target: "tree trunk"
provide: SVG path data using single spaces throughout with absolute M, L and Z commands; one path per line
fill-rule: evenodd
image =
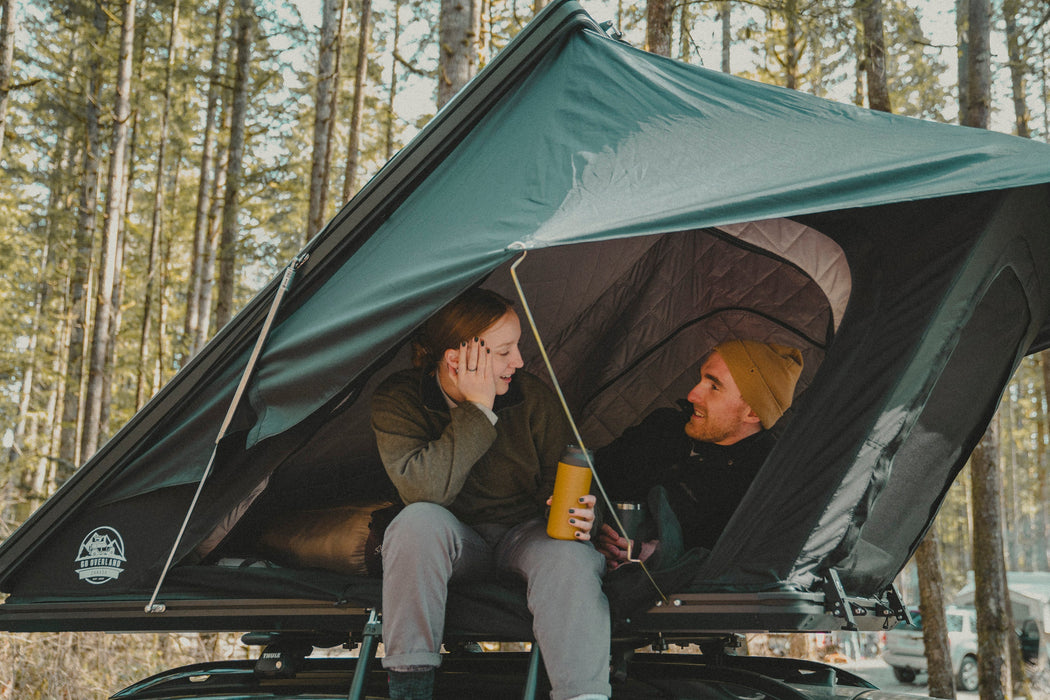
M 201 296 L 200 300 L 201 320 L 195 345 L 199 348 L 203 347 L 209 334 L 209 329 L 213 333 L 217 330 L 212 305 L 215 288 L 215 279 L 224 200 L 222 195 L 226 188 L 229 154 L 229 144 L 225 144 L 215 163 L 215 174 L 213 178 L 211 203 L 202 267 Z M 223 133 L 232 132 L 231 121 L 232 107 L 224 109 L 223 122 Z M 229 95 L 225 98 L 227 103 L 232 102 Z
M 1009 537 L 1009 529 L 1020 527 L 1015 486 L 1015 476 L 1017 465 L 1016 449 L 1014 435 L 1015 424 L 1014 405 L 1016 399 L 1015 386 L 1012 382 L 1006 389 L 1006 397 L 999 409 L 1000 433 L 1000 460 L 1002 464 L 1002 496 L 1001 500 L 1002 514 L 1002 533 L 1005 565 L 1008 570 L 1017 570 L 1018 549 L 1016 539 Z
M 0 21 L 0 156 L 2 156 L 10 89 L 11 89 L 16 27 L 16 10 L 14 0 L 2 0 L 2 21 Z
M 969 0 L 967 43 L 967 53 L 968 99 L 966 105 L 964 125 L 987 129 L 989 125 L 991 104 L 990 26 L 990 7 L 989 0 Z
M 72 473 L 80 461 L 80 439 L 83 424 L 82 391 L 88 321 L 91 310 L 89 306 L 94 238 L 97 221 L 96 210 L 99 182 L 99 165 L 101 157 L 100 120 L 99 102 L 102 78 L 102 57 L 100 52 L 108 26 L 107 16 L 100 5 L 96 5 L 93 21 L 93 41 L 88 44 L 87 90 L 84 115 L 85 137 L 77 223 L 74 235 L 75 258 L 69 293 L 69 340 L 67 352 L 67 367 L 62 404 L 62 425 L 57 466 L 56 480 L 62 481 Z
M 27 517 L 29 512 L 35 511 L 52 492 L 49 477 L 54 473 L 55 457 L 58 453 L 61 423 L 53 418 L 59 414 L 59 402 L 63 384 L 61 380 L 55 380 L 49 391 L 44 415 L 50 418 L 41 428 L 41 432 L 47 432 L 46 436 L 39 437 L 44 446 L 37 456 L 32 493 L 36 495 L 29 499 Z M 50 349 L 46 354 L 51 356 L 51 372 L 53 377 L 59 378 L 65 375 L 65 365 L 62 349 L 68 345 L 68 324 L 60 321 L 49 340 Z
M 691 29 L 693 21 L 693 17 L 689 3 L 682 3 L 679 15 L 679 46 L 678 57 L 680 61 L 688 63 L 692 52 L 691 41 Z
M 171 106 L 172 76 L 178 39 L 178 26 L 180 6 L 180 0 L 173 0 L 172 4 L 162 109 L 159 129 L 154 196 L 147 270 L 143 297 L 142 316 L 139 350 L 139 370 L 136 391 L 136 409 L 141 407 L 145 401 L 158 387 L 153 383 L 147 388 L 142 369 L 148 366 L 149 348 L 151 335 L 153 295 L 160 255 L 164 205 L 164 176 L 166 161 L 169 115 Z
M 672 40 L 674 4 L 673 0 L 646 0 L 646 41 L 645 50 L 655 54 L 670 57 Z
M 855 63 L 853 95 L 852 100 L 853 104 L 863 107 L 865 103 L 865 95 L 866 87 L 865 82 L 866 63 L 863 30 L 863 17 L 859 7 L 855 6 L 856 20 L 858 27 L 853 55 Z
M 437 105 L 440 110 L 475 74 L 477 68 L 476 61 L 478 32 L 474 22 L 475 14 L 474 5 L 481 0 L 441 0 L 439 23 L 439 53 Z
M 732 4 L 727 0 L 720 3 L 720 7 L 719 14 L 721 22 L 721 71 L 725 73 L 731 73 L 731 57 L 732 35 L 731 12 Z
M 337 31 L 336 4 L 339 0 L 322 0 L 322 18 L 318 65 L 318 80 L 316 94 L 309 199 L 308 219 L 303 241 L 307 241 L 320 230 L 325 220 L 325 205 L 327 197 L 326 157 L 329 152 L 330 125 L 333 118 L 332 110 L 333 102 L 332 96 L 336 82 L 336 57 L 341 37 Z
M 1041 430 L 1038 454 L 1038 484 L 1037 527 L 1035 535 L 1035 555 L 1034 566 L 1037 571 L 1050 571 L 1050 557 L 1047 550 L 1050 545 L 1050 526 L 1047 509 L 1050 502 L 1050 467 L 1044 438 L 1050 431 L 1050 413 L 1043 411 L 1041 418 Z M 1044 350 L 1039 354 L 1042 382 L 1041 386 L 1043 402 L 1050 400 L 1050 350 Z
M 112 401 L 112 379 L 116 358 L 118 338 L 122 327 L 123 314 L 122 310 L 126 277 L 122 274 L 117 274 L 114 281 L 111 303 L 112 311 L 102 374 L 102 393 L 98 423 L 99 442 L 111 434 L 110 425 Z M 126 226 L 120 225 L 118 234 L 117 253 L 113 266 L 114 270 L 123 271 L 127 236 Z M 126 213 L 122 220 L 126 220 L 130 213 Z
M 1001 532 L 1001 490 L 998 460 L 999 445 L 997 420 L 993 420 L 971 457 L 971 478 L 973 486 L 974 515 L 974 552 L 978 643 L 979 686 L 981 700 L 1003 700 L 1007 698 L 1011 687 L 1006 638 L 1012 631 L 1007 623 L 1009 616 L 1006 607 L 1005 570 Z
M 371 0 L 361 0 L 361 14 L 359 26 L 358 48 L 354 86 L 354 100 L 351 114 L 348 149 L 344 175 L 343 202 L 348 201 L 357 190 L 357 172 L 359 168 L 361 135 L 364 106 L 365 80 L 367 75 L 368 59 L 368 48 L 370 43 L 372 4 Z
M 1005 21 L 1007 50 L 1011 81 L 1011 85 L 1015 119 L 1015 133 L 1019 136 L 1026 138 L 1030 136 L 1026 81 L 1027 71 L 1026 58 L 1022 55 L 1021 32 L 1018 22 L 1021 4 L 1020 0 L 1003 0 L 1003 13 Z
M 330 98 L 331 103 L 330 108 L 333 118 L 329 121 L 327 137 L 324 139 L 327 145 L 324 158 L 324 178 L 326 183 L 331 182 L 331 164 L 335 143 L 335 127 L 339 112 L 339 104 L 342 91 L 342 78 L 344 72 L 342 66 L 347 31 L 346 27 L 349 4 L 348 0 L 342 0 L 341 2 L 337 34 L 337 48 L 335 62 L 335 78 Z M 327 186 L 325 192 L 322 209 L 326 209 L 327 195 Z
M 1041 39 L 1040 62 L 1040 76 L 1043 113 L 1042 121 L 1044 134 L 1050 133 L 1050 81 L 1048 81 L 1048 74 L 1046 57 L 1050 51 L 1050 45 L 1048 42 L 1047 33 L 1043 31 Z
M 118 339 L 122 328 L 123 316 L 123 302 L 127 278 L 122 274 L 127 244 L 127 227 L 124 223 L 132 220 L 135 198 L 133 185 L 135 181 L 136 153 L 139 133 L 138 120 L 140 105 L 133 104 L 129 106 L 131 113 L 129 141 L 125 156 L 124 174 L 123 209 L 119 218 L 117 252 L 113 267 L 118 272 L 114 283 L 111 306 L 112 310 L 102 382 L 103 389 L 99 419 L 99 440 L 110 434 L 110 420 L 112 403 L 113 373 L 116 360 Z M 138 53 L 134 62 L 139 68 L 133 82 L 143 84 L 143 68 L 145 64 L 146 44 L 144 36 L 149 33 L 148 26 L 139 25 L 136 35 L 144 38 L 138 44 Z M 149 19 L 150 15 L 150 0 L 147 0 L 143 17 Z
M 61 130 L 52 156 L 49 177 L 45 243 L 40 255 L 40 264 L 29 343 L 27 369 L 23 377 L 19 411 L 9 462 L 20 458 L 25 487 L 17 500 L 8 496 L 14 484 L 11 478 L 0 494 L 0 537 L 7 534 L 6 524 L 23 521 L 32 512 L 36 510 L 48 495 L 48 476 L 58 451 L 56 438 L 60 425 L 57 408 L 64 370 L 62 350 L 68 343 L 65 319 L 63 315 L 45 316 L 55 286 L 62 280 L 61 285 L 68 292 L 68 275 L 56 277 L 56 261 L 59 254 L 56 231 L 66 228 L 71 222 L 65 215 L 75 209 L 74 184 L 67 176 L 73 170 L 75 130 L 70 121 Z M 39 380 L 37 369 L 49 363 L 50 378 Z M 11 521 L 12 506 L 16 504 L 25 508 Z M 42 353 L 37 351 L 42 337 L 46 345 Z
M 477 42 L 479 59 L 479 63 L 483 65 L 494 54 L 493 47 L 493 37 L 492 14 L 491 0 L 475 0 L 474 4 L 477 9 L 478 19 L 476 26 L 478 31 L 477 36 Z
M 971 479 L 973 487 L 974 529 L 973 539 L 978 637 L 978 661 L 981 700 L 998 700 L 1009 696 L 1011 689 L 1008 638 L 1013 632 L 1007 597 L 1003 544 L 1002 493 L 999 465 L 999 429 L 997 416 L 991 423 L 971 457 Z M 966 31 L 967 83 L 967 102 L 959 106 L 966 125 L 981 128 L 988 127 L 991 100 L 990 47 L 990 9 L 988 0 L 969 0 Z
M 395 116 L 394 103 L 397 95 L 398 61 L 397 57 L 399 49 L 401 0 L 395 0 L 394 9 L 394 21 L 393 36 L 391 42 L 392 47 L 391 54 L 391 73 L 388 93 L 385 129 L 385 159 L 389 160 L 393 154 L 393 136 Z
M 38 356 L 37 350 L 44 306 L 47 302 L 50 295 L 49 273 L 52 256 L 51 249 L 52 228 L 49 223 L 44 244 L 40 252 L 36 290 L 33 303 L 33 312 L 27 346 L 21 355 L 25 362 L 19 394 L 18 408 L 11 446 L 6 459 L 7 463 L 14 463 L 21 457 L 26 438 L 28 418 L 34 391 L 34 386 Z
M 970 62 L 969 21 L 969 14 L 970 0 L 956 0 L 956 21 L 958 42 L 957 55 L 959 118 L 960 124 L 966 125 L 966 117 L 969 101 L 969 89 L 970 83 L 969 66 Z
M 110 153 L 110 161 L 106 190 L 106 205 L 98 288 L 96 292 L 97 303 L 92 334 L 90 366 L 85 402 L 84 428 L 81 443 L 81 455 L 86 459 L 93 455 L 98 446 L 105 376 L 105 367 L 109 348 L 111 320 L 113 315 L 112 296 L 117 271 L 115 267 L 124 189 L 124 158 L 128 134 L 128 120 L 130 116 L 130 89 L 136 0 L 122 0 L 124 5 L 114 112 L 114 124 Z
M 244 150 L 246 138 L 246 117 L 250 77 L 249 73 L 255 22 L 253 0 L 238 0 L 239 13 L 237 29 L 236 67 L 233 94 L 230 137 L 221 233 L 218 256 L 219 269 L 218 296 L 215 318 L 216 329 L 224 326 L 232 317 L 234 300 L 236 269 L 236 253 L 238 226 L 237 218 L 239 210 L 238 201 Z
M 885 56 L 885 42 L 883 24 L 883 13 L 882 0 L 860 0 L 864 38 L 865 60 L 869 109 L 891 112 L 890 100 L 886 77 Z
M 193 248 L 191 252 L 191 265 L 187 291 L 187 305 L 184 327 L 189 356 L 196 354 L 202 344 L 202 338 L 207 332 L 207 312 L 201 309 L 203 274 L 209 230 L 209 224 L 211 177 L 214 167 L 216 121 L 221 87 L 221 51 L 226 15 L 227 0 L 218 0 L 216 5 L 214 30 L 212 39 L 209 87 L 201 157 L 194 225 Z M 202 314 L 204 330 L 201 334 Z
M 168 317 L 170 308 L 167 298 L 167 292 L 169 284 L 169 273 L 171 262 L 171 238 L 169 234 L 162 242 L 162 251 L 157 299 L 158 303 L 157 326 L 157 355 L 154 365 L 153 385 L 157 390 L 164 385 L 167 379 L 165 371 L 170 355 L 170 343 L 168 329 Z M 173 178 L 176 182 L 178 178 Z
M 799 35 L 798 8 L 796 0 L 788 0 L 785 6 L 784 16 L 786 25 L 785 56 L 782 62 L 785 70 L 785 87 L 793 90 L 798 88 L 799 58 L 801 53 L 799 49 L 800 40 Z
M 928 672 L 928 688 L 930 697 L 954 699 L 956 697 L 945 612 L 944 588 L 940 558 L 939 542 L 936 520 L 929 530 L 915 553 L 922 615 L 922 629 Z

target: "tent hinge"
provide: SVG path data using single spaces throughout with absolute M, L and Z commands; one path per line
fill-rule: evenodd
M 601 22 L 599 26 L 604 33 L 610 38 L 617 41 L 623 42 L 623 33 L 615 26 L 613 21 L 607 20 L 608 21 Z
M 846 597 L 839 575 L 835 569 L 828 569 L 823 585 L 825 596 L 825 610 L 836 617 L 843 618 L 845 622 L 842 629 L 853 632 L 858 630 L 855 620 L 855 615 L 863 615 L 867 613 L 862 607 L 853 605 Z
M 890 584 L 884 592 L 885 601 L 885 605 L 879 604 L 876 608 L 876 614 L 886 618 L 886 625 L 883 626 L 888 628 L 889 618 L 892 617 L 899 621 L 903 621 L 910 625 L 912 622 L 911 616 L 899 593 L 894 585 Z

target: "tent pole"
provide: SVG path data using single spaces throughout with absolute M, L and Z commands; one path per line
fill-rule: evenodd
M 151 597 L 145 608 L 145 613 L 163 613 L 166 609 L 165 604 L 156 602 L 162 585 L 171 566 L 176 552 L 181 542 L 207 480 L 212 470 L 219 444 L 226 435 L 236 410 L 239 405 L 274 321 L 278 309 L 286 293 L 291 286 L 295 273 L 310 256 L 307 252 L 295 258 L 286 268 L 245 368 L 217 436 L 210 458 L 200 479 L 197 488 L 155 587 Z
M 564 411 L 574 436 L 587 462 L 592 475 L 592 479 L 608 509 L 610 518 L 615 522 L 616 527 L 628 542 L 627 562 L 638 563 L 665 605 L 671 602 L 660 588 L 642 560 L 635 558 L 633 543 L 619 517 L 617 511 L 606 492 L 593 462 L 592 455 L 587 449 L 574 418 L 565 398 L 535 321 L 517 274 L 517 268 L 525 258 L 528 251 L 521 242 L 512 244 L 510 248 L 522 250 L 520 257 L 510 266 L 510 274 L 537 345 L 552 382 L 554 389 Z

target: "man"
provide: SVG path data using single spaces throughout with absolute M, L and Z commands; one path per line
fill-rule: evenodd
M 646 501 L 651 488 L 662 485 L 666 492 L 668 504 L 682 527 L 684 549 L 713 547 L 776 441 L 770 430 L 792 403 L 795 386 L 803 368 L 801 351 L 791 347 L 748 340 L 731 340 L 718 345 L 701 365 L 700 382 L 686 395 L 690 410 L 658 409 L 595 455 L 602 482 L 612 499 Z M 610 568 L 616 568 L 627 559 L 627 540 L 606 522 L 598 534 L 596 546 L 604 554 Z M 645 560 L 659 548 L 657 540 L 644 541 L 634 555 Z

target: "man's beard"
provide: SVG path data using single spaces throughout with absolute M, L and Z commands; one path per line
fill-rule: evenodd
M 739 428 L 740 422 L 730 419 L 713 423 L 708 415 L 699 425 L 691 420 L 685 427 L 685 432 L 688 437 L 701 442 L 719 443 L 734 435 Z

